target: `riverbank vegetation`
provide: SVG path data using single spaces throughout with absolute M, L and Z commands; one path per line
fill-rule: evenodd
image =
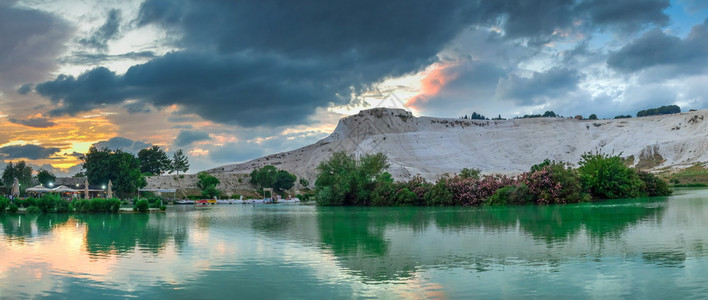
M 682 170 L 674 171 L 667 171 L 660 175 L 670 182 L 675 187 L 708 187 L 708 168 L 705 163 L 699 163 L 692 166 Z
M 653 174 L 627 167 L 620 156 L 600 153 L 588 153 L 582 156 L 578 169 L 574 168 L 567 163 L 548 160 L 535 165 L 527 172 L 515 177 L 499 175 L 490 175 L 480 176 L 478 171 L 473 169 L 464 169 L 458 174 L 442 177 L 433 183 L 417 176 L 406 182 L 395 182 L 390 174 L 384 171 L 388 166 L 385 154 L 365 155 L 358 159 L 343 152 L 335 152 L 329 160 L 321 163 L 318 167 L 318 175 L 315 184 L 315 193 L 317 204 L 324 205 L 385 206 L 402 205 L 431 206 L 459 206 L 545 204 L 556 204 L 586 202 L 596 199 L 628 198 L 650 196 L 660 196 L 672 194 L 668 184 Z
M 130 211 L 131 205 L 126 201 L 121 202 L 118 198 L 104 199 L 106 198 L 76 199 L 69 200 L 52 193 L 48 193 L 38 198 L 31 197 L 25 198 L 17 198 L 12 201 L 4 197 L 0 197 L 0 214 L 7 213 L 16 213 L 19 211 L 29 214 L 64 213 L 118 213 L 122 206 Z M 153 200 L 154 204 L 148 199 L 143 199 L 135 203 L 132 207 L 132 211 L 143 212 L 147 212 L 150 207 L 159 208 L 164 211 L 162 204 L 158 201 Z

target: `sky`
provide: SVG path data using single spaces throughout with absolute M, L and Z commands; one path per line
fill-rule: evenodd
M 679 105 L 683 111 L 708 108 L 708 0 L 457 0 L 421 1 L 399 0 L 278 1 L 268 0 L 0 0 L 0 164 L 21 160 L 64 177 L 81 171 L 80 156 L 92 146 L 135 152 L 156 144 L 171 154 L 180 148 L 190 157 L 190 173 L 306 146 L 330 134 L 340 118 L 374 106 L 394 106 L 410 110 L 416 115 L 456 118 L 476 111 L 488 117 L 540 114 L 548 110 L 567 116 L 595 114 L 604 119 L 662 105 Z

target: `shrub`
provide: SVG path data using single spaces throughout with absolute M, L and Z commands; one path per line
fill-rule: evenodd
M 69 201 L 65 199 L 61 198 L 57 199 L 56 198 L 55 207 L 55 211 L 58 213 L 65 213 L 70 212 L 70 210 Z
M 330 206 L 331 205 L 344 205 L 344 199 L 343 194 L 333 190 L 333 188 L 329 186 L 325 186 L 318 189 L 316 196 L 316 200 L 318 205 Z
M 638 171 L 637 174 L 640 179 L 641 179 L 645 186 L 645 192 L 647 196 L 667 196 L 672 194 L 672 190 L 671 190 L 666 182 L 655 175 L 644 171 Z
M 583 187 L 590 191 L 593 197 L 612 199 L 617 198 L 631 198 L 645 195 L 644 191 L 645 185 L 634 170 L 627 167 L 623 164 L 623 161 L 619 155 L 613 155 L 598 153 L 594 154 L 590 153 L 582 154 L 582 159 L 579 163 L 581 167 L 578 169 Z
M 137 201 L 134 210 L 144 213 L 148 211 L 149 207 L 148 201 L 144 199 Z
M 42 211 L 36 206 L 29 206 L 25 211 L 25 213 L 30 214 L 40 214 Z
M 159 207 L 160 211 L 164 211 L 162 212 L 166 211 L 166 208 L 168 208 L 164 205 L 162 205 Z
M 524 183 L 519 183 L 521 184 L 507 186 L 499 189 L 490 197 L 485 201 L 485 205 L 521 205 L 534 203 L 535 199 L 535 196 Z
M 396 197 L 396 203 L 399 205 L 412 205 L 416 204 L 417 200 L 417 196 L 415 193 L 404 187 L 397 192 Z
M 0 214 L 3 214 L 8 206 L 10 202 L 9 199 L 2 197 L 0 197 Z
M 53 212 L 55 208 L 57 200 L 58 201 L 62 199 L 58 196 L 53 194 L 46 193 L 48 194 L 45 194 L 40 198 L 35 201 L 36 206 L 44 213 L 46 213 Z
M 452 193 L 448 188 L 447 179 L 440 179 L 435 183 L 429 191 L 425 194 L 424 199 L 426 205 L 431 206 L 454 205 L 453 197 Z
M 425 205 L 425 195 L 432 189 L 433 185 L 425 180 L 425 179 L 418 175 L 412 178 L 403 185 L 411 191 L 416 194 L 415 205 Z
M 490 197 L 500 188 L 515 183 L 514 179 L 504 176 L 494 175 L 492 176 L 485 176 L 480 180 L 472 178 L 462 178 L 458 176 L 454 177 L 447 181 L 447 188 L 452 194 L 454 203 L 464 205 L 481 205 L 486 199 Z
M 97 198 L 92 199 L 81 199 L 73 201 L 72 203 L 74 210 L 78 213 L 114 213 L 118 212 L 121 204 L 120 200 L 115 198 L 109 199 Z
M 547 164 L 548 160 L 546 160 L 540 170 L 531 173 L 524 174 L 522 180 L 528 188 L 529 191 L 533 194 L 537 204 L 562 203 L 575 203 L 587 200 L 588 197 L 583 194 L 580 178 L 576 170 L 572 169 L 569 165 L 559 162 L 554 161 Z
M 11 213 L 17 213 L 18 209 L 19 209 L 18 206 L 13 203 L 11 203 L 8 208 L 7 211 Z
M 459 176 L 466 179 L 468 178 L 472 178 L 479 179 L 481 170 L 477 169 L 474 169 L 464 168 L 460 171 Z
M 32 197 L 30 197 L 23 199 L 19 199 L 19 198 L 14 200 L 16 204 L 20 207 L 28 208 L 28 207 L 37 205 L 36 204 L 36 199 Z

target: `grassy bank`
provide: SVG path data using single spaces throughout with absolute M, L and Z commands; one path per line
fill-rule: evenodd
M 708 187 L 708 168 L 705 163 L 700 163 L 687 168 L 682 170 L 674 171 L 668 171 L 660 174 L 660 177 L 672 184 L 675 187 Z

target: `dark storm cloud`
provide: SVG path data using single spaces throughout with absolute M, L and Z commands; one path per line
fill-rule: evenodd
M 94 148 L 100 149 L 107 148 L 113 150 L 119 150 L 130 153 L 137 154 L 140 150 L 151 147 L 153 144 L 140 141 L 135 141 L 127 138 L 121 137 L 115 137 L 105 141 L 101 141 L 93 144 Z
M 607 63 L 610 67 L 623 72 L 634 72 L 655 66 L 662 66 L 660 65 L 679 67 L 679 72 L 684 73 L 693 73 L 705 69 L 705 63 L 708 59 L 708 25 L 704 24 L 700 24 L 693 27 L 688 36 L 683 40 L 678 37 L 667 34 L 658 29 L 651 30 L 639 38 L 626 45 L 616 52 L 609 55 Z
M 503 27 L 505 39 L 527 39 L 529 45 L 541 45 L 555 38 L 554 31 L 572 26 L 574 21 L 587 19 L 605 24 L 620 24 L 623 18 L 613 18 L 613 13 L 625 9 L 644 17 L 629 17 L 628 22 L 661 24 L 661 6 L 632 1 L 621 7 L 612 2 L 613 10 L 599 10 L 599 1 L 547 0 L 526 1 L 498 0 L 477 1 L 447 0 L 433 2 L 400 0 L 390 1 L 239 1 L 147 0 L 141 5 L 136 25 L 158 25 L 179 38 L 174 42 L 180 50 L 132 67 L 122 76 L 100 66 L 77 77 L 61 75 L 54 80 L 36 85 L 36 91 L 57 105 L 51 115 L 74 114 L 107 105 L 120 104 L 127 100 L 160 108 L 179 103 L 183 109 L 204 119 L 220 123 L 235 124 L 245 127 L 266 126 L 272 127 L 306 122 L 317 107 L 349 103 L 352 95 L 366 90 L 381 80 L 418 71 L 438 59 L 437 55 L 463 30 L 475 25 Z M 142 108 L 128 105 L 130 112 L 140 112 Z M 660 1 L 644 1 L 648 3 L 664 3 Z
M 73 151 L 75 152 L 65 154 L 65 156 L 70 156 L 79 158 L 84 156 L 84 154 L 82 153 L 77 152 Z
M 208 140 L 211 138 L 207 132 L 198 130 L 181 130 L 180 132 L 174 141 L 174 145 L 180 147 L 187 146 L 195 142 L 200 141 Z
M 0 149 L 0 156 L 4 159 L 16 159 L 20 158 L 33 159 L 42 159 L 47 158 L 56 153 L 61 149 L 52 147 L 48 148 L 30 144 L 25 145 L 14 145 L 2 147 Z
M 71 33 L 71 27 L 61 19 L 47 13 L 32 9 L 14 7 L 14 1 L 0 1 L 0 85 L 11 85 L 23 83 L 30 81 L 45 79 L 48 73 L 56 67 L 55 57 L 63 51 L 63 44 Z
M 515 99 L 519 105 L 526 105 L 537 104 L 539 99 L 536 97 L 554 97 L 565 93 L 577 89 L 577 85 L 582 77 L 576 70 L 561 68 L 554 68 L 544 72 L 534 72 L 531 77 L 520 77 L 512 74 L 508 78 L 500 80 L 497 89 L 497 97 L 503 99 Z
M 641 28 L 648 24 L 660 26 L 666 26 L 669 22 L 669 17 L 663 12 L 671 5 L 669 0 L 624 0 L 620 1 L 614 0 L 592 0 L 585 1 L 578 6 L 578 10 L 588 14 L 593 25 L 602 26 L 613 26 L 625 31 L 633 31 Z
M 106 50 L 108 41 L 112 40 L 118 36 L 121 19 L 121 11 L 117 9 L 113 9 L 109 11 L 109 12 L 105 23 L 94 32 L 90 37 L 83 39 L 79 40 L 79 43 L 87 47 L 94 48 L 100 50 Z
M 51 121 L 47 118 L 45 118 L 39 117 L 39 118 L 17 119 L 12 118 L 8 120 L 13 123 L 22 125 L 30 127 L 41 128 L 45 128 L 52 127 L 56 125 L 56 123 Z
M 17 91 L 17 93 L 21 95 L 25 95 L 32 91 L 33 85 L 31 84 L 23 84 Z

